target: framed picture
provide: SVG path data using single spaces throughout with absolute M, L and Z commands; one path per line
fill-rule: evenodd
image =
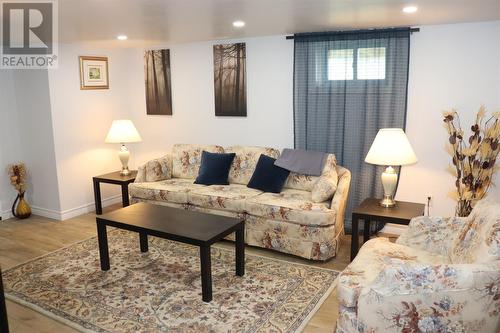
M 170 54 L 168 49 L 161 49 L 159 50 L 147 50 L 144 54 L 145 85 L 146 91 L 146 109 L 148 115 L 172 115 L 172 100 L 171 81 L 170 58 Z
M 237 116 L 244 117 L 247 115 L 246 94 L 246 50 L 245 43 L 237 43 L 233 44 L 213 45 L 214 59 L 214 81 L 215 103 L 215 116 Z
M 79 56 L 80 64 L 80 90 L 103 89 L 109 89 L 108 61 L 108 57 Z

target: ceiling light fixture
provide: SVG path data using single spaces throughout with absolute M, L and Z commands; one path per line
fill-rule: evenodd
M 235 21 L 233 22 L 233 26 L 237 28 L 241 28 L 245 26 L 245 22 L 240 20 Z
M 404 7 L 402 11 L 405 13 L 409 14 L 417 12 L 418 8 L 418 7 L 413 5 L 409 5 L 409 6 Z
M 117 39 L 123 41 L 128 39 L 129 38 L 125 35 L 119 35 L 118 34 Z

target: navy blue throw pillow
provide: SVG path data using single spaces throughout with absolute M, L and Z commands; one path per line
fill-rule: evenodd
M 206 151 L 202 151 L 201 163 L 198 176 L 195 181 L 194 184 L 213 185 L 229 185 L 228 179 L 229 171 L 233 160 L 235 156 L 235 153 L 211 153 Z
M 276 193 L 280 193 L 285 183 L 290 171 L 280 167 L 274 165 L 276 159 L 275 159 L 266 155 L 261 154 L 257 164 L 254 172 L 247 186 L 247 187 L 257 189 L 266 192 Z

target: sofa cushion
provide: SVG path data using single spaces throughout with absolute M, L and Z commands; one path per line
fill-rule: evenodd
M 427 264 L 446 264 L 450 263 L 448 258 L 444 256 L 436 255 L 426 251 L 411 248 L 403 245 L 392 243 L 386 238 L 379 237 L 370 240 L 363 245 L 355 258 L 339 276 L 338 285 L 338 295 L 341 305 L 348 307 L 353 307 L 357 305 L 357 301 L 362 288 L 369 285 L 379 274 L 384 268 L 385 264 L 393 264 L 393 260 L 400 260 L 401 262 Z
M 336 158 L 334 154 L 328 154 L 321 176 L 313 176 L 295 173 L 296 172 L 291 172 L 284 186 L 285 188 L 298 189 L 298 190 L 311 191 L 313 190 L 314 186 L 320 177 L 324 175 L 326 176 L 329 174 L 333 176 L 333 172 L 335 172 L 335 177 L 337 177 L 336 168 Z
M 177 144 L 172 147 L 173 163 L 172 177 L 177 178 L 185 178 L 192 179 L 198 176 L 201 160 L 202 151 L 205 151 L 215 153 L 224 153 L 224 149 L 222 147 L 214 145 L 206 145 L 184 144 Z
M 251 188 L 257 189 L 266 192 L 276 193 L 280 193 L 287 178 L 290 172 L 290 171 L 282 168 L 274 164 L 276 159 L 265 155 L 261 155 L 259 159 L 253 174 L 247 186 Z
M 163 201 L 182 204 L 188 203 L 188 193 L 192 190 L 207 187 L 203 185 L 194 184 L 194 179 L 178 179 L 172 179 L 156 182 L 135 183 L 129 184 L 129 193 L 131 197 L 150 200 Z
M 280 194 L 268 193 L 264 193 L 246 200 L 246 209 L 247 213 L 257 216 L 304 225 L 330 225 L 335 223 L 336 211 L 329 209 L 329 202 L 315 203 L 311 200 L 311 192 L 289 189 L 285 189 Z
M 195 181 L 196 184 L 213 185 L 229 185 L 228 180 L 228 175 L 231 164 L 235 156 L 235 153 L 211 153 L 203 150 L 202 154 L 201 163 L 198 176 Z
M 262 154 L 269 156 L 273 158 L 278 158 L 280 153 L 279 151 L 273 148 L 244 146 L 232 146 L 225 149 L 225 153 L 234 153 L 236 154 L 231 167 L 229 175 L 229 183 L 243 184 L 246 185 L 250 180 L 254 172 L 257 162 Z
M 331 199 L 335 193 L 337 188 L 338 180 L 338 176 L 336 166 L 336 160 L 335 155 L 329 154 L 323 168 L 322 173 L 313 186 L 312 191 L 312 200 L 315 202 L 322 202 Z
M 136 182 L 154 182 L 169 179 L 172 177 L 172 155 L 168 154 L 160 158 L 149 161 L 139 168 L 138 177 L 136 177 Z
M 500 260 L 500 203 L 492 200 L 484 199 L 477 203 L 470 215 L 467 218 L 462 228 L 456 235 L 451 244 L 450 258 L 452 262 L 457 264 L 464 263 L 485 263 Z
M 252 189 L 240 184 L 231 184 L 229 185 L 214 185 L 194 190 L 189 192 L 188 199 L 189 203 L 200 207 L 222 209 L 240 213 L 244 212 L 245 208 L 245 200 L 258 195 L 262 193 L 262 191 Z

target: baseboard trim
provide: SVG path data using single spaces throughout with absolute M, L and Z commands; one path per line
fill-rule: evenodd
M 77 216 L 95 211 L 95 201 L 87 204 L 60 212 L 60 216 L 59 220 L 66 220 Z M 113 204 L 121 202 L 122 198 L 121 193 L 120 195 L 116 195 L 103 199 L 102 200 L 102 207 L 106 207 Z
M 42 207 L 35 206 L 31 206 L 33 216 L 34 215 L 40 216 L 44 217 L 57 220 L 60 220 L 60 212 L 56 210 L 47 209 Z
M 6 210 L 2 212 L 0 212 L 0 213 L 2 220 L 6 220 L 12 218 L 13 216 L 11 210 L 9 209 L 10 210 Z
M 40 207 L 36 206 L 31 206 L 32 210 L 32 214 L 35 215 L 48 218 L 62 221 L 84 214 L 95 211 L 95 203 L 91 202 L 77 207 L 62 211 L 53 210 Z M 121 202 L 122 198 L 121 194 L 102 199 L 102 207 L 106 207 L 113 204 Z M 13 216 L 10 210 L 6 210 L 1 213 L 2 220 L 6 220 L 12 218 Z

